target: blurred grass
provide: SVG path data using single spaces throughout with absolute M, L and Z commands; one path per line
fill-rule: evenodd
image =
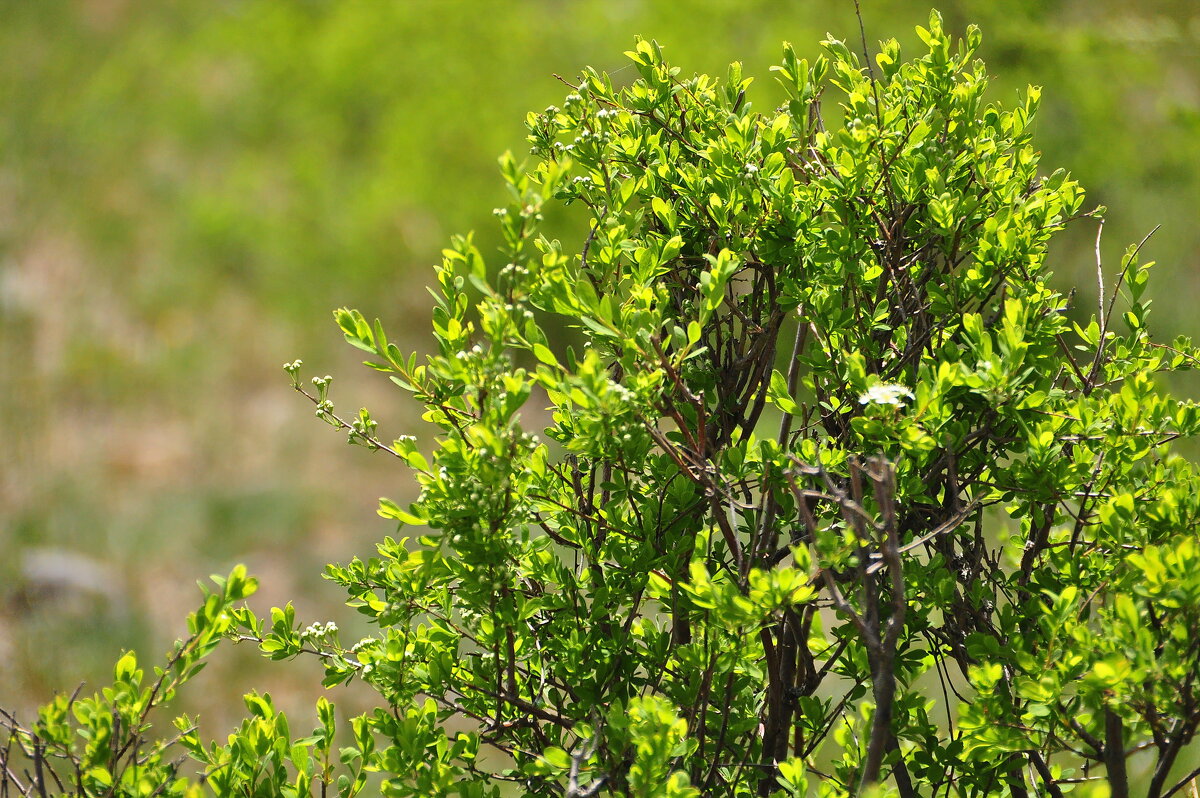
M 567 90 L 551 73 L 573 76 L 583 64 L 619 70 L 634 34 L 657 38 L 684 70 L 716 72 L 737 57 L 758 80 L 752 97 L 762 108 L 779 100 L 768 72 L 786 38 L 808 55 L 827 31 L 857 41 L 851 4 L 784 4 L 762 0 L 531 0 L 527 2 L 312 0 L 0 0 L 0 444 L 0 705 L 27 707 L 85 678 L 95 685 L 123 647 L 151 657 L 177 636 L 196 594 L 194 580 L 243 560 L 265 580 L 261 606 L 295 599 L 302 617 L 347 620 L 337 594 L 316 577 L 323 562 L 369 553 L 372 541 L 391 531 L 373 512 L 377 496 L 407 497 L 411 481 L 392 464 L 344 446 L 287 387 L 278 365 L 301 355 L 312 373 L 337 375 L 333 396 L 345 409 L 368 403 L 392 434 L 421 432 L 415 411 L 362 370 L 329 321 L 329 310 L 346 304 L 382 318 L 405 348 L 426 344 L 428 269 L 449 234 L 477 228 L 485 246 L 495 242 L 489 211 L 504 199 L 493 163 L 503 149 L 524 152 L 524 114 L 560 101 Z M 1103 250 L 1110 268 L 1127 245 L 1162 223 L 1146 254 L 1159 261 L 1157 325 L 1162 337 L 1194 331 L 1200 254 L 1200 10 L 1189 0 L 1130 3 L 960 0 L 940 6 L 953 30 L 980 23 L 995 98 L 1011 102 L 1028 81 L 1046 86 L 1037 137 L 1047 167 L 1067 166 L 1110 212 Z M 242 652 L 213 667 L 203 705 L 219 723 L 238 715 L 237 695 L 262 683 L 294 696 L 313 672 L 258 667 Z M 1080 284 L 1079 305 L 1086 310 L 1095 296 L 1093 229 L 1080 226 L 1054 249 L 1063 285 Z M 896 35 L 911 54 L 926 3 L 887 1 L 863 3 L 871 41 Z

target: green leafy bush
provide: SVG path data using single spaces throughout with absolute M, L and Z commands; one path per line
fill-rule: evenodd
M 1190 781 L 1184 757 L 1200 723 L 1200 551 L 1194 533 L 1200 498 L 1193 466 L 1169 451 L 1173 440 L 1200 432 L 1200 410 L 1155 388 L 1156 375 L 1196 364 L 1190 342 L 1156 343 L 1146 329 L 1148 265 L 1131 246 L 1111 280 L 1096 262 L 1101 301 L 1089 318 L 1049 284 L 1046 243 L 1061 227 L 1100 220 L 1066 172 L 1042 173 L 1029 136 L 1039 90 L 1010 110 L 987 102 L 976 28 L 954 42 L 935 13 L 919 34 L 926 52 L 906 62 L 892 41 L 866 66 L 847 43 L 831 39 L 811 64 L 788 47 L 775 72 L 789 99 L 779 110 L 755 111 L 739 64 L 723 80 L 682 76 L 650 41 L 628 53 L 641 78 L 625 88 L 588 69 L 562 104 L 527 118 L 536 164 L 501 160 L 512 203 L 496 210 L 505 245 L 491 264 L 468 237 L 455 239 L 437 273 L 434 355 L 405 355 L 357 310 L 335 314 L 345 337 L 423 407 L 436 438 L 381 440 L 372 414 L 338 415 L 325 377 L 303 385 L 298 361 L 285 368 L 322 417 L 357 443 L 405 462 L 422 487 L 409 508 L 382 499 L 379 512 L 412 532 L 381 543 L 376 556 L 326 570 L 378 631 L 347 647 L 331 625 L 302 626 L 289 606 L 262 620 L 243 607 L 222 614 L 233 638 L 255 641 L 269 658 L 321 657 L 328 687 L 358 678 L 379 693 L 379 709 L 357 718 L 335 768 L 333 708 L 322 701 L 318 731 L 296 740 L 266 695 L 247 697 L 252 716 L 224 747 L 183 738 L 219 795 L 357 794 L 371 788 L 390 796 L 653 795 L 1061 795 L 1075 786 L 1166 798 Z M 574 241 L 547 240 L 537 229 L 550 205 L 584 206 L 590 222 Z M 86 771 L 114 783 L 121 772 L 100 757 Z M 14 736 L 37 760 L 40 725 Z M 77 716 L 86 741 L 98 716 Z
M 234 628 L 234 605 L 255 593 L 258 583 L 239 566 L 227 577 L 213 577 L 217 590 L 203 589 L 205 601 L 188 619 L 189 636 L 176 643 L 164 667 L 155 667 L 153 679 L 148 681 L 133 652 L 125 652 L 115 665 L 112 685 L 89 697 L 61 695 L 40 709 L 37 722 L 27 729 L 11 714 L 0 709 L 0 730 L 4 730 L 0 752 L 0 791 L 26 796 L 64 795 L 179 796 L 199 794 L 174 747 L 181 746 L 200 750 L 195 722 L 184 716 L 174 721 L 179 733 L 173 737 L 151 734 L 157 710 L 172 701 L 179 689 L 206 666 L 205 659 Z M 253 696 L 247 696 L 247 705 L 254 710 Z M 243 726 L 243 739 L 252 739 Z

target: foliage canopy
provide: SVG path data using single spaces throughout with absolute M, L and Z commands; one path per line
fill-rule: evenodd
M 1166 798 L 1193 777 L 1176 766 L 1200 723 L 1200 553 L 1195 532 L 1200 496 L 1193 466 L 1169 450 L 1173 440 L 1200 432 L 1200 409 L 1162 394 L 1154 376 L 1196 364 L 1189 342 L 1156 343 L 1146 329 L 1148 265 L 1131 246 L 1110 287 L 1098 261 L 1099 306 L 1087 320 L 1048 282 L 1047 241 L 1068 222 L 1101 218 L 1066 172 L 1041 173 L 1029 130 L 1040 94 L 1033 86 L 1013 109 L 986 102 L 977 28 L 955 42 L 934 13 L 919 34 L 927 50 L 908 62 L 890 40 L 868 67 L 846 43 L 830 38 L 810 64 L 787 47 L 775 72 L 789 99 L 779 110 L 754 111 L 739 64 L 723 80 L 684 76 L 647 40 L 628 53 L 641 78 L 624 88 L 587 69 L 562 104 L 527 118 L 536 164 L 500 163 L 513 201 L 496 212 L 505 242 L 496 267 L 465 237 L 455 239 L 436 274 L 435 353 L 419 364 L 356 310 L 335 314 L 345 337 L 416 401 L 439 432 L 431 455 L 410 438 L 383 442 L 369 412 L 338 416 L 325 377 L 303 386 L 298 361 L 285 368 L 322 417 L 358 443 L 402 459 L 419 480 L 421 497 L 407 509 L 383 499 L 379 513 L 415 531 L 380 544 L 377 556 L 326 570 L 378 631 L 347 648 L 330 625 L 301 626 L 289 605 L 263 620 L 232 604 L 253 586 L 237 571 L 212 599 L 225 634 L 256 641 L 269 657 L 321 656 L 329 686 L 357 677 L 379 692 L 380 709 L 355 719 L 342 773 L 332 764 L 333 710 L 323 701 L 317 734 L 294 740 L 267 695 L 247 697 L 252 716 L 225 746 L 203 746 L 184 719 L 181 737 L 219 794 L 307 795 L 321 783 L 356 795 L 379 773 L 383 795 L 853 795 L 878 790 L 914 795 L 1060 795 L 1079 782 L 1129 796 L 1132 772 L 1147 768 L 1147 798 Z M 162 760 L 143 763 L 95 740 L 102 725 L 141 735 L 145 715 L 74 711 L 87 751 L 74 753 L 66 698 L 13 738 L 30 751 L 74 755 L 87 794 L 185 794 L 195 789 Z M 541 216 L 553 204 L 582 205 L 590 222 L 577 243 L 539 236 Z M 578 327 L 575 346 L 562 345 L 562 327 Z M 135 666 L 123 659 L 116 678 L 126 684 Z

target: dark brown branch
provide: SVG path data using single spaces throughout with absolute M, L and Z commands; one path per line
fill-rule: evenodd
M 1107 778 L 1110 788 L 1110 798 L 1129 798 L 1129 786 L 1125 760 L 1123 725 L 1121 718 L 1111 708 L 1105 707 L 1105 733 L 1104 750 Z

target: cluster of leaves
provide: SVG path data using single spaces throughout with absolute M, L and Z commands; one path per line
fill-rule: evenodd
M 1100 303 L 1089 320 L 1051 285 L 1045 250 L 1052 234 L 1073 220 L 1098 219 L 1066 172 L 1040 173 L 1028 130 L 1039 100 L 1035 87 L 1011 110 L 987 102 L 977 29 L 954 42 L 935 13 L 919 34 L 926 52 L 907 62 L 890 40 L 870 64 L 834 38 L 810 65 L 787 47 L 776 73 L 789 98 L 778 110 L 755 112 L 739 64 L 725 78 L 683 77 L 645 40 L 629 54 L 641 78 L 626 88 L 586 70 L 562 105 L 528 117 L 535 166 L 501 160 L 513 202 L 500 210 L 502 265 L 491 266 L 469 237 L 455 239 L 438 270 L 434 330 L 439 350 L 419 365 L 355 310 L 335 314 L 346 338 L 419 403 L 438 432 L 431 454 L 410 437 L 384 442 L 370 413 L 339 417 L 324 377 L 302 386 L 299 361 L 284 367 L 324 419 L 358 443 L 401 459 L 419 480 L 421 497 L 407 509 L 384 499 L 379 513 L 415 530 L 327 573 L 378 631 L 347 648 L 328 624 L 302 628 L 289 607 L 261 620 L 244 608 L 231 611 L 232 633 L 275 659 L 319 655 L 330 686 L 356 677 L 379 692 L 380 709 L 356 719 L 337 790 L 354 796 L 377 771 L 383 795 L 843 796 L 885 789 L 901 795 L 1060 795 L 1082 782 L 1129 796 L 1128 759 L 1149 758 L 1148 798 L 1168 798 L 1193 777 L 1176 766 L 1200 724 L 1200 549 L 1194 539 L 1200 492 L 1193 466 L 1170 451 L 1171 441 L 1200 432 L 1200 409 L 1157 390 L 1154 375 L 1196 364 L 1189 342 L 1155 343 L 1146 328 L 1148 266 L 1131 247 L 1109 287 L 1099 261 Z M 296 742 L 269 702 L 251 697 L 248 723 L 224 748 L 188 744 L 227 794 L 297 794 L 335 782 L 328 706 L 317 734 Z M 547 203 L 584 205 L 590 224 L 578 242 L 551 240 L 537 233 Z M 575 325 L 578 347 L 551 333 Z
M 201 794 L 190 777 L 194 769 L 182 765 L 188 757 L 174 750 L 178 747 L 191 748 L 196 736 L 196 723 L 186 716 L 175 719 L 176 735 L 168 738 L 152 731 L 154 719 L 175 696 L 180 688 L 204 668 L 207 658 L 234 628 L 233 608 L 256 591 L 257 583 L 240 565 L 227 577 L 213 577 L 216 590 L 204 590 L 204 604 L 188 618 L 189 636 L 175 644 L 164 667 L 155 667 L 153 680 L 148 681 L 133 652 L 124 653 L 115 665 L 112 685 L 89 697 L 60 695 L 40 709 L 37 721 L 27 728 L 8 712 L 0 711 L 0 792 L 7 797 L 10 789 L 20 796 L 44 796 L 48 793 L 95 796 L 191 796 Z

